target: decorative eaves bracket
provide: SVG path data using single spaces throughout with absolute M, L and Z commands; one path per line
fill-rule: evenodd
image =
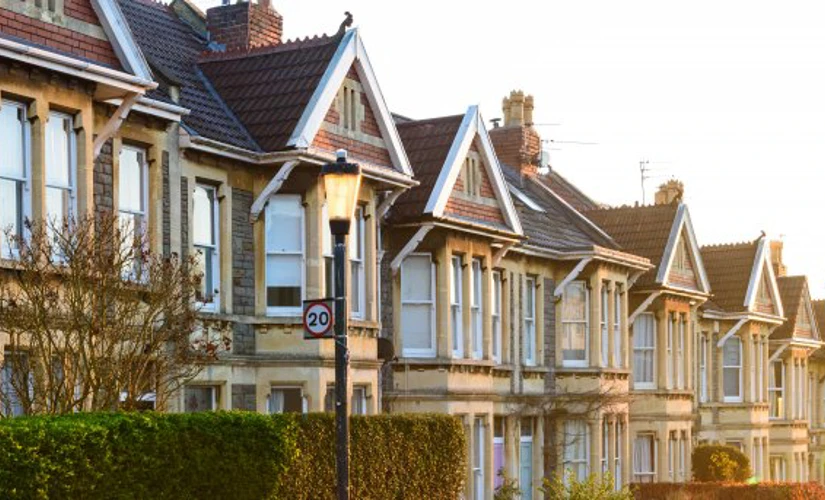
M 269 197 L 278 192 L 293 170 L 299 163 L 298 161 L 289 161 L 283 165 L 262 191 L 252 204 L 250 212 L 250 221 L 254 223 L 259 219 L 260 215 L 269 199 Z

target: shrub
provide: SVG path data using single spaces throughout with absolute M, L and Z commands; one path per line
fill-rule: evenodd
M 742 482 L 748 479 L 751 475 L 749 459 L 745 454 L 733 447 L 718 445 L 703 445 L 695 448 L 692 455 L 693 471 L 693 476 L 696 481 L 731 481 Z
M 742 484 L 703 482 L 705 483 L 658 483 L 636 484 L 631 488 L 637 500 L 825 500 L 825 487 L 818 483 L 776 483 Z
M 497 476 L 501 478 L 501 484 L 495 488 L 493 500 L 517 500 L 521 498 L 522 492 L 518 486 L 518 482 L 515 478 L 510 478 L 505 474 L 503 469 L 498 471 Z
M 583 482 L 576 479 L 573 472 L 569 470 L 566 482 L 559 476 L 543 479 L 543 485 L 540 490 L 545 496 L 545 500 L 633 500 L 633 494 L 626 488 L 615 491 L 613 478 L 608 473 L 603 478 L 597 474 L 590 474 Z
M 335 498 L 334 423 L 332 415 L 265 415 L 243 412 L 166 414 L 146 413 L 79 414 L 57 417 L 30 417 L 0 420 L 0 498 L 101 499 L 159 498 L 164 499 L 221 498 L 260 500 L 265 498 L 321 500 Z M 466 441 L 461 423 L 451 416 L 376 416 L 351 418 L 351 498 L 366 499 L 455 499 L 463 487 Z

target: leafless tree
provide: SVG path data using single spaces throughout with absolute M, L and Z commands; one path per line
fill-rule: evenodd
M 27 223 L 22 237 L 7 231 L 2 251 L 6 269 L 0 270 L 0 347 L 5 342 L 4 378 L 0 386 L 0 414 L 58 414 L 89 410 L 131 410 L 153 406 L 164 409 L 169 397 L 230 345 L 221 327 L 204 329 L 193 301 L 200 284 L 196 258 L 151 253 L 144 231 L 134 231 L 134 226 L 141 227 L 141 220 L 126 221 L 115 215 L 100 214 L 71 220 Z

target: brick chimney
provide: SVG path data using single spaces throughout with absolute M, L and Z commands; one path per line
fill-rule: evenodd
M 283 18 L 271 7 L 271 0 L 259 0 L 258 3 L 243 1 L 233 4 L 227 4 L 212 8 L 207 10 L 207 27 L 212 41 L 225 46 L 225 51 L 246 50 L 255 47 L 281 44 L 283 29 Z
M 523 177 L 537 175 L 541 152 L 541 138 L 533 126 L 533 117 L 534 103 L 533 96 L 526 95 L 521 91 L 515 91 L 510 92 L 510 96 L 503 99 L 502 108 L 504 125 L 490 130 L 489 133 L 498 158 L 502 163 L 518 170 Z
M 655 194 L 655 205 L 661 205 L 681 202 L 684 195 L 684 186 L 682 182 L 674 179 L 667 182 L 659 186 L 659 190 Z
M 787 276 L 787 268 L 784 264 L 782 255 L 783 249 L 783 242 L 780 240 L 772 240 L 770 243 L 771 262 L 776 276 L 778 278 Z

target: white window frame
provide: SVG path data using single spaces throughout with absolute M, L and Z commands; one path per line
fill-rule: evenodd
M 613 293 L 614 316 L 613 333 L 613 344 L 614 348 L 613 352 L 614 356 L 614 366 L 617 368 L 624 368 L 624 364 L 622 330 L 622 288 L 617 284 L 615 283 Z
M 609 345 L 610 339 L 609 322 L 610 314 L 609 316 L 610 293 L 608 285 L 608 282 L 602 282 L 601 286 L 600 307 L 600 338 L 601 342 L 600 349 L 600 356 L 602 367 L 608 367 L 609 359 Z
M 414 300 L 406 299 L 403 295 L 403 286 L 400 290 L 401 298 L 400 296 L 402 311 L 406 304 L 413 305 L 430 305 L 430 342 L 431 348 L 427 349 L 410 348 L 403 346 L 403 331 L 402 334 L 402 354 L 404 357 L 419 358 L 435 358 L 437 353 L 436 334 L 436 312 L 435 308 L 436 298 L 436 274 L 435 265 L 432 259 L 432 255 L 428 253 L 412 253 L 402 262 L 401 271 L 401 279 L 402 284 L 406 278 L 406 268 L 404 264 L 409 258 L 418 258 L 427 257 L 430 267 L 430 290 L 431 292 L 429 300 Z
M 642 381 L 638 380 L 634 371 L 634 389 L 641 390 L 651 390 L 656 388 L 657 382 L 656 378 L 657 372 L 657 357 L 656 353 L 657 343 L 657 333 L 658 325 L 654 314 L 650 313 L 640 313 L 634 322 L 634 343 L 633 347 L 634 355 L 634 366 L 637 351 L 641 351 L 646 353 L 650 353 L 651 363 L 651 368 L 650 373 L 653 380 L 647 381 Z M 638 346 L 636 340 L 640 338 L 636 324 L 643 318 L 649 318 L 652 331 L 650 337 L 652 341 L 652 345 Z
M 1 103 L 2 107 L 8 107 L 17 109 L 22 132 L 21 142 L 23 167 L 23 174 L 20 178 L 9 175 L 0 175 L 0 180 L 10 181 L 19 184 L 20 196 L 20 207 L 17 207 L 16 214 L 17 236 L 22 238 L 25 234 L 25 220 L 32 218 L 31 175 L 32 170 L 31 159 L 31 125 L 28 118 L 28 110 L 25 104 L 10 100 L 2 99 Z M 0 258 L 16 259 L 19 255 L 18 249 L 10 246 L 5 237 L 6 227 L 0 227 Z
M 757 401 L 756 396 L 756 377 L 762 372 L 756 368 L 756 351 L 755 347 L 756 339 L 752 336 L 747 336 L 748 344 L 747 346 L 748 350 L 748 361 L 750 364 L 748 371 L 749 387 L 749 400 L 753 402 Z
M 219 293 L 221 280 L 220 271 L 220 211 L 217 186 L 203 183 L 197 183 L 195 189 L 200 188 L 212 193 L 211 204 L 210 210 L 212 215 L 212 236 L 214 240 L 212 244 L 207 244 L 195 242 L 193 236 L 193 247 L 196 252 L 208 249 L 212 251 L 212 259 L 211 263 L 204 262 L 204 267 L 211 264 L 211 271 L 213 278 L 213 297 L 211 302 L 197 302 L 196 304 L 202 311 L 211 312 L 217 312 L 220 308 L 220 295 Z M 194 212 L 194 202 L 193 205 L 193 220 L 196 215 Z
M 700 403 L 706 403 L 708 400 L 708 366 L 707 362 L 708 358 L 708 352 L 709 340 L 707 332 L 703 332 L 700 336 L 699 347 L 699 399 Z
M 503 291 L 502 274 L 500 271 L 493 271 L 492 276 L 491 299 L 492 309 L 491 313 L 492 321 L 492 356 L 495 363 L 501 363 L 502 359 L 503 346 L 502 319 L 502 295 Z
M 534 438 L 535 434 L 534 425 L 534 421 L 532 417 L 523 417 L 520 422 L 519 437 L 519 479 L 518 483 L 522 493 L 522 500 L 529 500 L 533 498 L 533 483 L 535 483 L 535 472 L 533 466 L 533 457 L 536 451 Z M 532 480 L 530 485 L 526 485 L 522 484 L 522 472 L 525 468 L 529 469 L 530 476 Z M 521 451 L 521 444 L 530 444 L 530 457 L 523 457 Z M 529 434 L 525 436 L 525 429 L 529 429 Z
M 120 221 L 121 217 L 126 216 L 133 220 L 136 215 L 140 218 L 140 227 L 134 227 L 128 228 L 134 231 L 134 240 L 141 239 L 146 244 L 145 239 L 149 226 L 149 173 L 148 152 L 147 148 L 129 144 L 122 144 L 119 154 L 118 193 L 118 212 L 119 222 L 121 230 L 124 228 L 123 223 Z M 122 165 L 121 159 L 124 151 L 132 151 L 137 153 L 139 162 L 141 185 L 137 187 L 141 191 L 140 195 L 142 210 L 137 210 L 124 208 L 121 204 L 120 193 L 122 188 L 121 184 L 120 169 Z M 124 270 L 125 277 L 134 277 L 135 269 L 128 271 Z M 136 261 L 133 266 L 137 266 L 140 264 Z
M 537 366 L 537 312 L 536 297 L 537 281 L 536 277 L 528 276 L 525 280 L 524 300 L 523 309 L 523 345 L 524 353 L 523 358 L 525 366 Z M 532 311 L 527 307 L 532 302 Z M 532 300 L 527 300 L 528 295 Z
M 183 407 L 183 411 L 189 413 L 193 413 L 197 411 L 188 411 L 186 405 L 187 405 L 185 397 L 187 389 L 208 389 L 211 391 L 210 404 L 211 408 L 203 410 L 202 411 L 219 411 L 220 391 L 221 387 L 219 385 L 203 384 L 191 384 L 184 387 L 183 396 L 184 396 Z
M 301 262 L 300 281 L 300 300 L 303 301 L 306 297 L 306 231 L 305 227 L 306 221 L 306 215 L 300 195 L 288 194 L 275 194 L 270 197 L 270 201 L 277 198 L 288 199 L 292 200 L 296 202 L 300 212 L 300 220 L 299 235 L 300 251 L 270 251 L 265 241 L 266 260 L 271 255 L 298 256 Z M 266 310 L 267 316 L 298 316 L 302 315 L 302 304 L 294 307 L 286 306 L 270 306 L 267 298 L 268 279 L 265 279 L 264 288 L 264 297 L 267 305 Z M 275 217 L 269 213 L 270 208 L 272 204 L 268 202 L 265 217 L 269 221 Z M 265 273 L 269 265 L 265 262 Z
M 298 390 L 300 395 L 302 408 L 301 414 L 306 414 L 308 411 L 307 399 L 304 393 L 303 387 L 300 385 L 290 385 L 286 384 L 282 385 L 271 385 L 267 401 L 267 413 L 272 414 L 288 413 L 283 411 L 275 413 L 272 401 L 272 395 L 275 391 Z
M 321 251 L 323 263 L 324 281 L 324 298 L 334 298 L 335 291 L 334 266 L 334 245 L 333 236 L 330 229 L 328 211 L 328 204 L 324 202 L 321 212 L 322 224 L 321 229 L 322 247 Z
M 742 340 L 737 336 L 733 336 L 726 340 L 723 346 L 722 357 L 722 371 L 723 401 L 726 403 L 741 403 L 743 400 L 743 377 L 742 370 L 743 372 Z M 737 370 L 738 390 L 738 395 L 728 395 L 725 386 L 725 370 Z M 739 350 L 739 365 L 728 365 L 725 359 L 725 350 L 727 347 L 729 342 L 737 342 Z
M 473 477 L 473 498 L 476 500 L 485 500 L 485 475 L 484 473 L 485 467 L 486 432 L 485 419 L 482 415 L 474 418 L 473 455 L 472 459 L 473 461 L 472 467 Z
M 674 355 L 674 332 L 675 314 L 671 312 L 667 314 L 666 337 L 666 389 L 673 389 L 675 384 L 674 369 L 675 362 Z
M 642 483 L 655 482 L 656 478 L 658 458 L 658 441 L 654 433 L 648 433 L 638 433 L 634 441 L 634 455 L 633 468 L 634 482 Z M 650 449 L 646 450 L 652 454 L 651 466 L 651 470 L 643 471 L 639 469 L 639 463 L 635 459 L 637 443 L 640 439 L 649 439 Z M 641 479 L 648 479 L 646 480 L 639 480 Z
M 577 480 L 582 481 L 589 475 L 590 455 L 590 435 L 588 422 L 581 420 L 566 420 L 564 423 L 564 448 L 563 467 L 565 484 L 567 484 L 569 470 L 575 470 Z M 573 453 L 578 447 L 574 441 L 584 438 L 584 456 L 574 456 Z M 572 441 L 568 440 L 572 435 Z
M 44 177 L 46 191 L 55 189 L 67 192 L 69 199 L 67 211 L 65 215 L 66 219 L 71 220 L 77 210 L 77 198 L 76 194 L 77 176 L 77 143 L 76 134 L 73 125 L 74 121 L 74 117 L 69 114 L 55 111 L 50 111 L 49 116 L 49 122 L 56 119 L 68 124 L 67 136 L 68 140 L 67 149 L 67 153 L 68 165 L 64 166 L 68 169 L 68 185 L 64 184 L 50 183 L 49 180 L 48 169 L 52 166 L 51 159 L 47 156 L 44 167 L 45 173 Z M 47 212 L 48 208 L 44 199 L 44 208 Z M 48 140 L 48 125 L 46 135 Z M 59 224 L 63 221 L 54 221 Z
M 453 344 L 452 354 L 454 358 L 460 358 L 464 356 L 464 339 L 463 316 L 463 277 L 464 273 L 463 264 L 463 256 L 459 255 L 452 255 L 450 262 L 450 326 Z
M 781 359 L 770 362 L 769 367 L 768 398 L 770 407 L 769 412 L 769 419 L 774 420 L 778 420 L 785 419 L 787 409 L 786 406 L 785 389 L 786 369 L 785 363 Z M 782 380 L 777 385 L 774 368 L 774 364 L 778 364 L 781 368 L 780 372 Z M 774 401 L 781 401 L 781 404 L 775 406 Z
M 585 281 L 577 280 L 579 281 L 572 281 L 566 285 L 565 289 L 562 294 L 562 348 L 562 365 L 566 367 L 587 367 L 589 364 L 590 354 L 589 350 L 590 330 L 590 290 Z M 583 360 L 571 360 L 565 359 L 565 351 L 564 344 L 567 340 L 572 338 L 567 331 L 567 325 L 584 324 L 584 347 L 585 355 Z M 563 303 L 566 299 L 568 289 L 574 286 L 579 286 L 583 288 L 585 301 L 584 308 L 585 313 L 583 320 L 570 320 L 564 317 L 564 307 Z
M 764 380 L 763 374 L 765 371 L 764 346 L 761 337 L 757 337 L 758 340 L 756 348 L 757 360 L 756 376 L 757 388 L 757 401 L 761 402 L 765 401 Z
M 471 295 L 470 306 L 472 355 L 473 359 L 482 359 L 483 355 L 483 319 L 484 315 L 483 304 L 483 268 L 481 259 L 477 258 L 473 258 L 471 262 Z
M 610 445 L 609 432 L 610 424 L 606 418 L 602 422 L 601 428 L 602 434 L 601 438 L 602 438 L 601 468 L 601 471 L 603 476 L 607 474 L 609 470 L 609 464 L 610 460 L 609 453 L 609 443 Z
M 614 484 L 614 489 L 617 491 L 621 490 L 623 485 L 622 466 L 623 445 L 625 428 L 623 421 L 617 421 L 615 429 L 614 458 L 614 470 L 613 474 Z
M 352 225 L 355 230 L 356 234 L 351 231 L 348 237 L 348 259 L 350 264 L 349 299 L 350 317 L 356 319 L 364 319 L 365 315 L 366 292 L 365 287 L 366 283 L 365 274 L 365 231 L 366 227 L 364 213 L 365 215 L 365 207 L 360 205 L 356 207 Z M 352 286 L 357 283 L 358 289 L 357 297 L 352 295 Z
M 350 407 L 350 413 L 354 415 L 366 415 L 369 413 L 367 404 L 368 396 L 368 386 L 355 384 L 352 388 L 352 393 Z M 358 407 L 360 404 L 360 410 Z
M 685 362 L 686 332 L 686 315 L 682 313 L 676 316 L 677 324 L 677 346 L 676 357 L 676 381 L 678 389 L 686 389 L 685 378 L 685 373 L 686 369 Z

